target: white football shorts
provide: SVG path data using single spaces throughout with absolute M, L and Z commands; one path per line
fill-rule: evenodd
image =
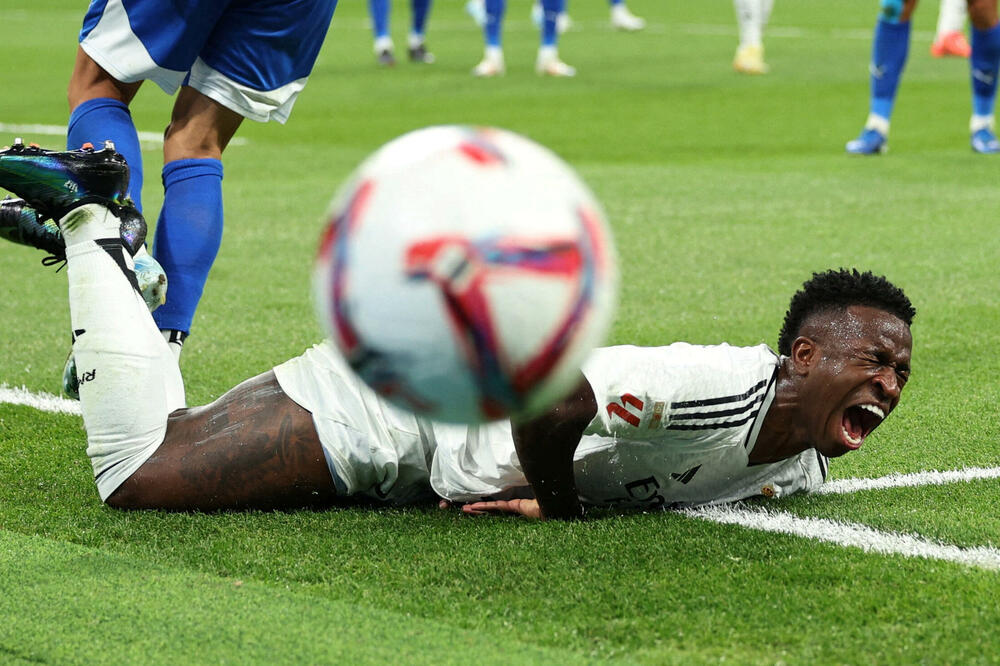
M 430 423 L 394 406 L 378 396 L 352 372 L 329 340 L 311 348 L 302 355 L 273 368 L 282 389 L 293 401 L 310 411 L 339 494 L 344 496 L 363 495 L 375 500 L 401 504 L 433 498 L 429 480 L 434 446 Z

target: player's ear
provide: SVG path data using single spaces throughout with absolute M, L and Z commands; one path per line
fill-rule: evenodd
M 799 374 L 808 374 L 809 370 L 818 358 L 819 352 L 817 344 L 813 339 L 806 336 L 800 336 L 792 342 L 790 357 L 794 367 Z

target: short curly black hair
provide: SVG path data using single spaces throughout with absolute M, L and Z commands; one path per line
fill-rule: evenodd
M 784 355 L 790 355 L 792 345 L 805 321 L 814 314 L 829 310 L 841 310 L 853 305 L 870 306 L 892 314 L 910 326 L 917 311 L 903 292 L 884 277 L 875 275 L 869 271 L 860 272 L 856 269 L 842 269 L 814 274 L 792 298 L 779 335 L 778 352 Z

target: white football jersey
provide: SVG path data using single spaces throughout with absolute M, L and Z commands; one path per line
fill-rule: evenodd
M 765 345 L 754 347 L 675 345 L 651 348 L 624 346 L 596 349 L 582 368 L 598 402 L 598 413 L 586 430 L 575 454 L 575 476 L 581 498 L 587 504 L 644 508 L 726 502 L 759 495 L 778 496 L 821 485 L 827 473 L 827 459 L 811 449 L 778 463 L 752 465 L 748 462 L 764 417 L 774 397 L 779 358 Z M 515 453 L 509 422 L 471 428 L 433 425 L 437 444 L 430 477 L 436 493 L 450 499 L 467 501 L 486 497 L 501 498 L 531 496 Z

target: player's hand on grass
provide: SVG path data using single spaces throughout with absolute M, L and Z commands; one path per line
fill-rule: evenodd
M 510 500 L 479 501 L 463 505 L 462 509 L 464 513 L 472 515 L 484 515 L 509 513 L 523 516 L 528 518 L 539 519 L 543 518 L 540 506 L 536 499 L 514 499 Z

